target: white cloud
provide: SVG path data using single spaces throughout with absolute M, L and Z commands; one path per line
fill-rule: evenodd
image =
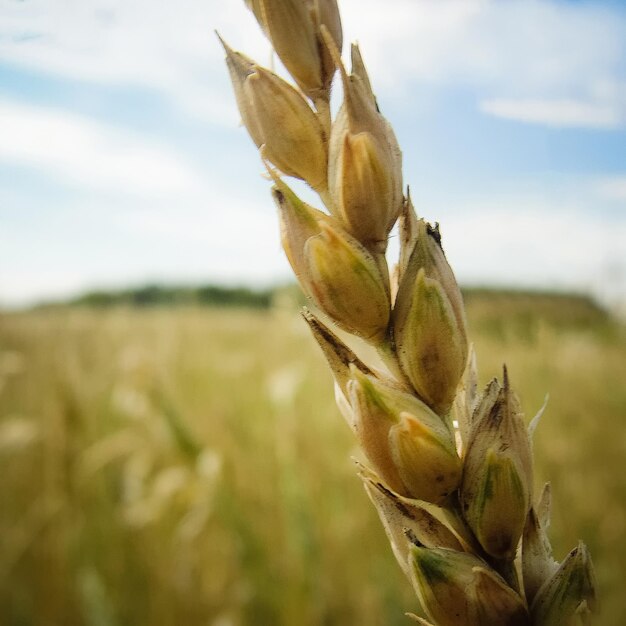
M 480 102 L 480 109 L 484 112 L 498 117 L 532 123 L 539 123 L 554 127 L 581 127 L 610 129 L 617 128 L 626 123 L 626 107 L 622 110 L 617 103 L 587 102 L 570 99 L 549 100 L 535 99 L 510 99 L 498 98 Z
M 626 50 L 623 34 L 626 23 L 626 14 L 601 3 L 565 3 L 546 0 L 512 0 L 504 3 L 493 0 L 397 0 L 386 2 L 384 12 L 380 0 L 343 0 L 343 13 L 350 36 L 356 36 L 364 49 L 365 57 L 381 80 L 391 83 L 415 79 L 501 87 L 517 91 L 547 88 L 593 89 L 607 81 L 612 82 L 623 63 Z
M 68 215 L 53 218 L 59 233 L 71 224 L 72 238 L 56 241 L 55 232 L 30 234 L 28 255 L 13 254 L 24 243 L 24 234 L 5 224 L 0 234 L 0 299 L 5 303 L 24 303 L 45 297 L 63 296 L 96 286 L 121 286 L 155 280 L 174 282 L 225 281 L 259 285 L 292 278 L 279 243 L 277 220 L 262 182 L 252 201 L 239 190 L 228 194 L 217 186 L 211 191 L 173 206 L 166 201 L 142 200 L 141 204 L 127 203 L 111 213 L 102 201 L 91 207 L 72 206 Z M 505 196 L 474 197 L 467 200 L 448 201 L 446 212 L 435 206 L 425 217 L 441 216 L 444 248 L 459 280 L 464 284 L 520 286 L 583 290 L 612 301 L 626 298 L 626 220 L 619 214 L 597 215 L 586 197 L 573 202 L 545 199 L 513 190 Z
M 31 106 L 0 99 L 0 160 L 33 168 L 75 186 L 84 186 L 115 193 L 130 193 L 150 196 L 192 190 L 201 186 L 200 177 L 182 156 L 165 147 L 137 135 L 101 124 L 87 118 L 48 108 Z
M 267 56 L 267 48 L 253 18 L 248 15 L 243 2 L 212 0 L 71 0 L 64 2 L 50 2 L 46 0 L 31 0 L 27 2 L 0 2 L 0 59 L 40 72 L 67 78 L 105 84 L 148 87 L 166 95 L 188 112 L 211 121 L 234 124 L 237 120 L 228 86 L 228 79 L 223 63 L 223 53 L 213 32 L 216 27 L 236 36 L 253 52 Z
M 546 0 L 418 0 L 342 0 L 341 7 L 347 40 L 359 40 L 378 91 L 383 97 L 403 97 L 411 83 L 422 82 L 444 86 L 468 86 L 478 91 L 478 99 L 569 101 L 581 103 L 600 102 L 610 110 L 619 105 L 624 112 L 624 61 L 626 57 L 626 12 L 603 2 L 568 3 Z M 149 87 L 165 94 L 189 111 L 216 123 L 233 125 L 237 120 L 221 50 L 211 31 L 216 28 L 234 45 L 263 62 L 270 62 L 267 45 L 242 1 L 211 0 L 69 0 L 64 3 L 32 0 L 0 4 L 0 58 L 35 70 L 82 80 Z M 588 117 L 593 125 L 602 113 L 589 111 L 576 117 L 583 123 Z
M 623 201 L 626 202 L 626 175 L 621 176 L 605 177 L 598 181 L 596 188 L 601 197 L 611 200 Z
M 602 3 L 570 3 L 533 0 L 499 2 L 492 0 L 420 0 L 398 0 L 386 3 L 383 11 L 379 0 L 343 0 L 344 14 L 351 35 L 358 37 L 380 97 L 405 96 L 408 87 L 417 82 L 475 89 L 478 102 L 484 101 L 483 110 L 517 119 L 554 125 L 556 119 L 566 118 L 568 125 L 612 127 L 625 124 L 626 118 L 626 12 Z
M 442 225 L 443 243 L 449 259 L 460 281 L 469 284 L 490 284 L 582 290 L 607 299 L 626 299 L 626 251 L 623 244 L 626 239 L 626 220 L 617 215 L 594 219 L 589 207 L 560 205 L 534 198 L 525 198 L 519 197 L 489 198 L 457 208 Z
M 22 246 L 26 238 L 8 224 L 0 232 L 0 306 L 20 306 L 42 301 L 70 297 L 91 289 L 122 288 L 154 282 L 186 284 L 210 282 L 261 286 L 291 279 L 291 272 L 280 248 L 277 221 L 272 212 L 240 202 L 237 212 L 227 211 L 220 213 L 218 207 L 206 203 L 208 197 L 183 206 L 146 205 L 139 208 L 127 205 L 108 216 L 106 206 L 81 207 L 81 211 L 91 214 L 88 227 L 85 218 L 78 218 L 71 224 L 72 237 L 54 241 L 59 227 L 46 236 L 32 235 L 28 241 L 27 253 L 15 254 L 17 238 Z M 57 216 L 56 221 L 64 224 L 72 218 Z
M 0 190 L 0 306 L 27 304 L 46 298 L 65 297 L 93 287 L 116 287 L 152 281 L 184 282 L 209 280 L 254 283 L 258 284 L 291 275 L 280 249 L 277 222 L 268 190 L 269 184 L 253 171 L 244 182 L 224 179 L 210 169 L 200 171 L 182 155 L 144 137 L 57 110 L 0 100 L 0 168 L 4 161 L 23 166 L 78 188 L 82 193 L 50 198 L 50 204 L 42 203 L 41 197 L 9 188 Z
M 261 181 L 259 192 L 251 199 L 244 196 L 240 190 L 227 190 L 215 184 L 203 194 L 173 207 L 167 203 L 152 204 L 121 213 L 116 219 L 120 229 L 135 237 L 164 242 L 177 248 L 194 247 L 202 251 L 209 273 L 227 279 L 249 277 L 253 279 L 270 276 L 278 268 L 286 269 L 280 249 L 278 223 L 267 185 Z

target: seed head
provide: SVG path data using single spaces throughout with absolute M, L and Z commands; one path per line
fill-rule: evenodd
M 413 583 L 422 605 L 430 620 L 440 626 L 526 626 L 528 622 L 527 610 L 520 596 L 508 586 L 502 578 L 478 558 L 472 555 L 441 548 L 431 549 L 413 544 L 410 548 L 410 562 Z
M 562 626 L 570 623 L 576 614 L 587 617 L 597 609 L 596 589 L 597 585 L 593 565 L 586 547 L 581 541 L 577 547 L 571 551 L 553 575 L 540 589 L 531 606 L 531 613 L 533 620 L 533 626 Z
M 409 196 L 405 203 L 401 223 L 401 236 L 400 281 L 394 307 L 394 334 L 401 365 L 420 396 L 438 413 L 444 415 L 450 408 L 465 367 L 468 350 L 464 309 L 461 295 L 458 285 L 441 247 L 439 231 L 422 220 L 417 220 Z
M 443 438 L 424 423 L 409 413 L 402 412 L 400 416 L 400 421 L 390 429 L 389 440 L 393 458 L 404 483 L 411 494 L 420 494 L 421 499 L 442 504 L 458 485 L 461 467 L 452 437 Z
M 291 189 L 269 167 L 268 169 L 276 184 L 273 190 L 273 195 L 279 211 L 282 244 L 288 259 L 305 293 L 341 328 L 373 342 L 381 342 L 386 333 L 390 315 L 390 304 L 388 288 L 382 277 L 379 265 L 369 251 L 341 227 L 333 218 L 301 201 Z
M 244 90 L 250 101 L 265 150 L 265 157 L 286 174 L 305 180 L 315 189 L 326 188 L 326 149 L 322 127 L 317 117 L 298 91 L 281 78 L 268 70 L 255 66 L 254 72 L 247 77 L 244 83 Z
M 421 267 L 412 283 L 407 279 L 408 271 L 400 284 L 393 316 L 394 336 L 400 364 L 419 396 L 439 415 L 445 415 L 451 406 L 459 382 L 463 373 L 467 356 L 467 342 L 464 326 L 459 325 L 459 319 L 441 282 L 437 279 L 428 277 L 425 268 Z
M 343 143 L 333 188 L 334 201 L 339 208 L 342 218 L 348 229 L 358 239 L 373 248 L 383 251 L 386 246 L 387 228 L 389 221 L 389 211 L 393 197 L 393 184 L 385 154 L 371 133 L 364 132 L 353 134 L 348 132 L 343 135 Z
M 369 251 L 337 224 L 333 224 L 330 219 L 319 222 L 320 233 L 308 239 L 304 249 L 307 264 L 306 279 L 312 296 L 320 308 L 341 327 L 352 333 L 374 342 L 381 341 L 386 333 L 390 315 L 390 305 L 389 296 L 378 265 Z
M 322 24 L 326 27 L 336 46 L 341 50 L 342 42 L 341 22 L 336 0 L 246 0 L 246 4 L 252 11 L 282 62 L 306 95 L 314 99 L 322 97 L 327 99 L 331 81 L 336 68 L 331 55 L 324 45 L 321 33 Z
M 532 486 L 532 457 L 528 435 L 517 397 L 510 388 L 506 374 L 503 388 L 495 380 L 491 382 L 476 410 L 465 455 L 461 495 L 464 517 L 487 553 L 498 559 L 514 559 L 531 504 Z
M 366 455 L 385 482 L 400 495 L 435 503 L 443 503 L 459 485 L 461 466 L 452 435 L 445 423 L 422 402 L 412 395 L 384 383 L 353 368 L 353 380 L 348 384 L 349 398 L 355 414 L 357 437 Z
M 310 206 L 301 200 L 297 196 L 274 171 L 267 168 L 273 178 L 275 185 L 272 190 L 272 195 L 278 209 L 282 246 L 294 272 L 304 290 L 306 295 L 310 295 L 307 278 L 308 270 L 304 249 L 306 243 L 309 238 L 318 235 L 321 231 L 320 222 L 327 218 L 326 214 Z
M 326 139 L 319 119 L 299 92 L 287 82 L 272 72 L 258 65 L 241 53 L 233 51 L 221 38 L 226 54 L 226 60 L 242 120 L 257 147 L 262 148 L 264 157 L 284 173 L 304 180 L 316 190 L 325 190 L 327 182 L 327 156 Z
M 353 55 L 357 62 L 357 74 L 347 75 L 335 49 L 344 87 L 344 102 L 332 126 L 329 147 L 328 188 L 339 217 L 347 229 L 367 247 L 378 252 L 384 252 L 387 244 L 387 237 L 398 216 L 402 203 L 401 153 L 391 127 L 378 111 L 358 49 Z M 328 42 L 329 49 L 333 50 L 332 42 Z

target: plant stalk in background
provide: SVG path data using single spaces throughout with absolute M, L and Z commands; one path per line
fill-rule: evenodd
M 381 114 L 358 46 L 351 47 L 351 73 L 341 63 L 342 29 L 336 0 L 245 0 L 296 86 L 222 42 L 241 118 L 259 151 L 273 181 L 272 194 L 278 208 L 283 247 L 300 285 L 321 315 L 305 310 L 304 317 L 325 354 L 335 379 L 338 404 L 370 464 L 359 469 L 364 486 L 380 517 L 398 562 L 413 584 L 426 618 L 410 615 L 421 624 L 435 626 L 569 626 L 588 624 L 597 605 L 593 568 L 588 551 L 582 542 L 559 564 L 553 558 L 547 534 L 550 504 L 549 486 L 538 496 L 533 493 L 532 432 L 536 419 L 528 429 L 505 367 L 502 381 L 492 380 L 481 394 L 477 389 L 476 360 L 467 341 L 465 314 L 460 290 L 443 251 L 439 229 L 418 218 L 408 194 L 403 194 L 401 152 L 390 124 Z M 328 326 L 332 325 L 369 343 L 378 351 L 385 368 L 363 362 Z M 315 209 L 298 198 L 281 176 L 300 178 L 316 191 L 326 210 Z M 390 230 L 398 223 L 401 255 L 391 273 L 385 256 Z M 334 120 L 330 113 L 330 90 L 337 70 L 343 86 L 343 102 Z

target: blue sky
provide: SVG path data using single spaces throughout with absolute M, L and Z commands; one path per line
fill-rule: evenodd
M 76 293 L 88 288 L 130 285 L 150 281 L 243 283 L 263 286 L 291 276 L 280 249 L 275 213 L 255 150 L 239 122 L 215 29 L 232 45 L 267 65 L 271 60 L 268 47 L 242 1 L 206 0 L 0 0 L 0 304 L 13 305 Z M 441 224 L 445 249 L 462 283 L 581 289 L 612 300 L 626 297 L 626 2 L 475 0 L 343 0 L 341 4 L 346 41 L 359 40 L 382 110 L 394 126 L 404 154 L 404 174 L 420 214 Z

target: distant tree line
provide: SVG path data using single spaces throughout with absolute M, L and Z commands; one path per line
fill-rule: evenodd
M 259 308 L 263 309 L 269 307 L 276 292 L 275 288 L 259 290 L 255 290 L 245 287 L 227 287 L 215 285 L 187 286 L 168 286 L 155 284 L 120 290 L 98 290 L 87 292 L 63 304 L 103 308 L 115 306 L 150 307 L 157 306 L 202 305 L 221 307 L 229 306 Z
M 119 306 L 142 308 L 172 306 L 242 307 L 267 310 L 281 296 L 285 296 L 295 304 L 307 304 L 297 284 L 289 284 L 261 289 L 253 289 L 242 286 L 225 286 L 210 284 L 192 286 L 149 284 L 141 286 L 116 290 L 93 290 L 66 301 L 43 303 L 41 307 L 83 306 L 93 308 L 108 308 Z M 496 325 L 517 320 L 521 324 L 534 323 L 538 318 L 557 325 L 572 325 L 585 326 L 607 319 L 607 311 L 588 295 L 551 291 L 472 287 L 462 289 L 468 312 L 482 323 Z

